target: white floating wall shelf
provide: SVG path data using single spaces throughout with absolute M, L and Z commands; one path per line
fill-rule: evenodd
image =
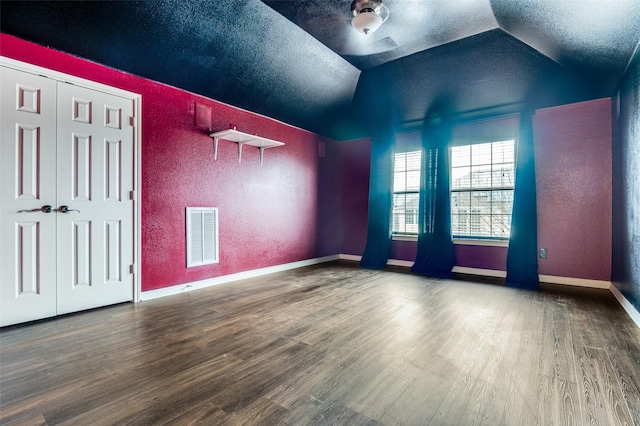
M 217 160 L 218 146 L 218 141 L 221 139 L 236 143 L 238 144 L 238 161 L 241 162 L 243 145 L 248 145 L 256 147 L 260 149 L 260 166 L 263 162 L 264 153 L 264 149 L 286 145 L 282 142 L 272 140 L 262 137 L 246 133 L 233 129 L 227 129 L 229 130 L 218 131 L 209 135 L 214 139 L 214 160 Z

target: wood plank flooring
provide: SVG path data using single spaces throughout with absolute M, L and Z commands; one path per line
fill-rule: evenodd
M 165 424 L 248 425 L 584 425 L 640 425 L 640 331 L 608 291 L 547 285 L 538 293 L 465 280 L 437 280 L 414 275 L 401 270 L 368 271 L 346 262 L 335 262 L 204 289 L 137 304 L 125 304 L 0 330 L 0 425 L 161 425 Z

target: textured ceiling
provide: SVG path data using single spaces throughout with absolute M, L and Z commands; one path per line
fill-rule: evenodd
M 522 2 L 521 6 L 513 7 L 514 0 L 492 0 L 491 4 L 500 27 L 511 34 L 560 64 L 585 76 L 602 86 L 603 95 L 610 95 L 617 85 L 640 42 L 640 0 L 537 0 Z
M 351 25 L 350 0 L 297 1 L 293 0 L 263 0 L 264 2 L 313 36 L 361 70 L 367 69 L 401 57 L 499 27 L 488 0 L 445 0 L 427 1 L 405 0 L 387 0 L 383 3 L 389 12 L 388 19 L 377 31 L 366 36 L 355 31 Z
M 600 96 L 598 87 L 582 76 L 572 72 L 500 29 L 496 29 L 408 56 L 363 72 L 354 99 L 354 114 L 366 110 L 366 116 L 359 117 L 359 121 L 368 121 L 372 123 L 385 123 L 386 117 L 390 117 L 393 123 L 407 127 L 421 126 L 430 115 L 453 115 L 463 119 L 471 119 L 516 112 L 525 108 L 538 108 L 580 101 Z
M 376 33 L 361 37 L 350 26 L 350 0 L 184 0 L 159 1 L 1 2 L 1 31 L 147 78 L 166 83 L 338 139 L 344 139 L 370 134 L 371 117 L 390 117 L 399 128 L 420 121 L 436 107 L 452 114 L 487 115 L 521 108 L 523 104 L 546 106 L 612 95 L 640 40 L 640 0 L 385 0 L 390 17 Z
M 174 86 L 326 135 L 336 134 L 335 123 L 348 114 L 360 72 L 350 64 L 259 0 L 242 0 L 188 1 L 167 0 L 163 1 L 103 1 L 1 2 L 0 29 L 4 32 L 147 78 Z

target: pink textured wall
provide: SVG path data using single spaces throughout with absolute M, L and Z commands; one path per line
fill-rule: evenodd
M 142 290 L 150 290 L 244 271 L 317 257 L 323 250 L 318 243 L 321 239 L 318 234 L 323 228 L 318 212 L 320 185 L 317 148 L 317 135 L 279 122 L 174 88 L 128 74 L 9 36 L 0 34 L 0 55 L 142 94 L 142 277 Z M 186 269 L 185 263 L 185 210 L 186 206 L 214 206 L 219 208 L 220 264 Z M 245 146 L 241 165 L 237 160 L 237 144 L 221 141 L 217 161 L 213 161 L 213 143 L 207 133 L 195 130 L 193 126 L 194 101 L 209 106 L 213 109 L 213 130 L 226 129 L 231 122 L 240 130 L 285 142 L 286 146 L 266 150 L 264 166 L 259 166 L 259 150 Z M 322 235 L 331 244 L 337 237 Z
M 491 246 L 467 245 L 455 245 L 456 262 L 456 266 L 484 269 L 504 271 L 506 270 L 507 247 Z
M 370 161 L 371 155 L 371 139 L 359 139 L 355 140 L 340 142 L 340 164 L 339 168 L 340 176 L 340 247 L 342 254 L 362 255 L 365 247 L 367 234 L 367 223 L 369 188 Z
M 539 274 L 610 281 L 611 277 L 612 194 L 612 143 L 611 100 L 608 98 L 540 110 L 533 116 L 536 160 L 536 177 L 538 212 L 538 247 L 548 249 L 548 259 L 539 259 Z
M 456 261 L 456 266 L 484 269 L 506 271 L 506 265 L 507 247 L 471 245 L 457 244 L 454 246 Z M 392 241 L 392 259 L 411 261 L 415 261 L 417 250 L 417 246 L 416 242 L 410 241 Z

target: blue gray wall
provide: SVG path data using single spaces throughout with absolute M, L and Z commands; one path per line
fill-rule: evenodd
M 627 71 L 620 87 L 619 98 L 619 107 L 614 107 L 613 183 L 613 219 L 612 280 L 616 286 L 638 311 L 640 311 L 640 52 L 636 52 L 635 56 Z

